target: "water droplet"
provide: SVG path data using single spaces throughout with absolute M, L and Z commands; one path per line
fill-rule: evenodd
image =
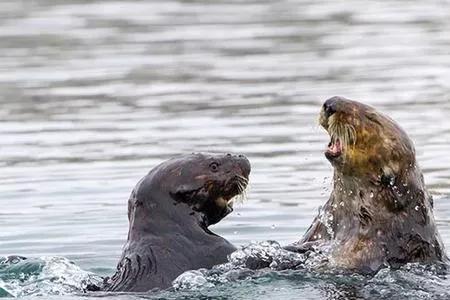
M 344 206 L 344 202 L 342 201 L 338 204 L 342 207 Z
M 276 227 L 277 226 L 273 225 L 272 224 L 271 229 L 275 229 Z
M 419 210 L 419 206 L 415 206 L 415 210 L 418 211 Z
M 373 198 L 374 197 L 374 193 L 372 192 L 370 192 L 370 198 Z

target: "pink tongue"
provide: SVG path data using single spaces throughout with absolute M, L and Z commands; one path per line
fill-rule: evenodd
M 334 143 L 329 147 L 329 151 L 333 153 L 334 154 L 336 154 L 342 152 L 342 150 L 341 143 L 339 139 L 337 139 L 335 143 Z

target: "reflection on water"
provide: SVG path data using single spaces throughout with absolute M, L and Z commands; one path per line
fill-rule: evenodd
M 449 250 L 450 246 L 450 127 L 450 39 L 450 3 L 446 1 L 425 2 L 419 1 L 350 1 L 331 3 L 327 1 L 116 1 L 48 1 L 4 1 L 0 5 L 0 140 L 1 168 L 0 255 L 19 254 L 28 256 L 59 255 L 70 258 L 86 269 L 107 274 L 115 267 L 127 231 L 126 200 L 133 186 L 149 169 L 170 156 L 195 151 L 231 151 L 246 153 L 253 165 L 252 185 L 248 200 L 215 229 L 236 244 L 273 239 L 286 243 L 298 239 L 329 194 L 331 169 L 322 153 L 328 138 L 315 121 L 321 102 L 330 96 L 341 95 L 373 104 L 397 120 L 415 140 L 419 161 L 435 199 L 438 225 Z

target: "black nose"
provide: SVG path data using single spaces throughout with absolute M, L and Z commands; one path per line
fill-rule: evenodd
M 327 118 L 334 114 L 336 111 L 337 102 L 339 99 L 339 97 L 335 96 L 325 101 L 324 105 L 323 103 L 323 108 L 325 115 Z
M 251 170 L 251 166 L 250 162 L 245 155 L 240 154 L 239 156 L 238 154 L 238 162 L 239 166 L 241 169 L 244 175 L 247 177 L 249 176 Z

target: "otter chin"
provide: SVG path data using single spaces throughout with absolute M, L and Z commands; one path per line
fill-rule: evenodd
M 329 133 L 330 139 L 324 155 L 331 163 L 334 169 L 333 190 L 330 197 L 301 240 L 286 248 L 303 251 L 310 246 L 325 243 L 331 246 L 329 261 L 331 265 L 345 269 L 366 272 L 375 272 L 384 266 L 397 267 L 410 262 L 435 263 L 448 261 L 433 215 L 433 200 L 425 185 L 422 173 L 416 161 L 414 145 L 403 129 L 394 121 L 370 106 L 340 97 L 334 97 L 327 100 L 322 107 L 319 119 L 320 124 Z
M 103 290 L 112 291 L 145 292 L 155 288 L 163 289 L 171 286 L 172 281 L 185 271 L 202 268 L 209 268 L 227 261 L 227 256 L 237 249 L 225 239 L 210 231 L 208 227 L 219 222 L 232 211 L 233 198 L 243 193 L 248 183 L 250 171 L 250 163 L 244 155 L 196 153 L 171 159 L 156 167 L 136 185 L 128 201 L 128 210 L 129 228 L 127 240 L 115 274 L 110 278 L 105 279 Z

